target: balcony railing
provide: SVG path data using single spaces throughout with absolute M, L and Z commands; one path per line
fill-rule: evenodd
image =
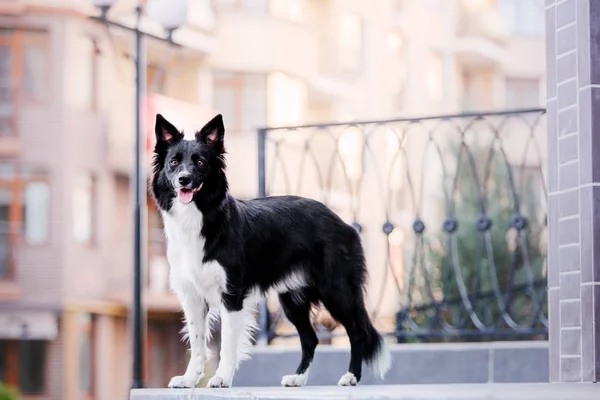
M 548 328 L 546 290 L 546 188 L 544 170 L 546 153 L 544 109 L 533 109 L 503 112 L 436 116 L 422 118 L 330 124 L 263 129 L 259 131 L 259 195 L 294 194 L 314 198 L 325 203 L 362 234 L 370 277 L 367 304 L 377 328 L 400 341 L 415 340 L 481 340 L 546 338 Z M 274 298 L 269 300 L 267 318 L 262 318 L 262 328 L 271 339 L 295 335 Z M 343 334 L 323 311 L 315 310 L 314 326 L 322 338 Z

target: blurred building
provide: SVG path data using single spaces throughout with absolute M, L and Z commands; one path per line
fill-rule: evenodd
M 107 28 L 86 18 L 96 12 L 87 0 L 15 0 L 0 2 L 0 380 L 19 386 L 28 397 L 39 399 L 125 399 L 130 382 L 130 331 L 127 316 L 131 293 L 132 221 L 130 201 L 130 175 L 133 163 L 134 70 L 131 58 L 133 42 L 129 33 Z M 147 52 L 145 115 L 148 149 L 153 145 L 153 117 L 158 111 L 190 135 L 215 113 L 223 113 L 226 123 L 229 173 L 233 195 L 245 198 L 256 196 L 256 127 L 268 125 L 289 125 L 337 120 L 368 119 L 540 106 L 544 97 L 544 13 L 542 0 L 373 0 L 193 0 L 187 25 L 175 33 L 174 39 L 184 45 L 180 50 L 148 39 L 145 44 Z M 171 376 L 182 372 L 186 364 L 184 348 L 179 339 L 180 317 L 178 303 L 168 291 L 168 273 L 159 217 L 149 201 L 145 304 L 147 309 L 146 383 L 150 386 L 165 386 Z M 119 0 L 108 16 L 133 25 L 135 0 Z M 143 29 L 161 34 L 153 22 L 145 18 Z

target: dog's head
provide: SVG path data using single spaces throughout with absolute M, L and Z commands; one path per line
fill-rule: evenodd
M 190 204 L 196 196 L 200 196 L 202 188 L 209 182 L 224 178 L 224 127 L 222 118 L 220 114 L 207 123 L 202 129 L 195 134 L 195 140 L 185 140 L 184 135 L 161 115 L 157 113 L 155 128 L 156 139 L 154 167 L 155 180 L 161 182 L 163 186 L 170 187 L 178 201 L 184 204 Z

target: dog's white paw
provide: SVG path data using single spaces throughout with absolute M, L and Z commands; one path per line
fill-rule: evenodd
M 225 388 L 229 387 L 229 383 L 227 382 L 222 378 L 218 376 L 214 376 L 208 381 L 207 386 L 209 388 Z
M 357 380 L 353 373 L 347 372 L 347 373 L 343 375 L 340 379 L 338 383 L 339 386 L 356 386 L 357 384 Z
M 168 385 L 169 388 L 193 388 L 201 378 L 201 377 L 195 378 L 197 377 L 193 377 L 182 375 L 184 376 L 176 376 L 171 379 Z
M 302 374 L 290 375 L 283 376 L 281 381 L 281 385 L 285 387 L 300 387 L 304 385 L 305 385 L 307 378 L 307 373 Z

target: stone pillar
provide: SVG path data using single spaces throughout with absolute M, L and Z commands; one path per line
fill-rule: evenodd
M 545 0 L 547 65 L 547 111 L 548 140 L 549 236 L 548 269 L 550 336 L 550 378 L 552 382 L 591 382 L 600 379 L 600 0 Z

